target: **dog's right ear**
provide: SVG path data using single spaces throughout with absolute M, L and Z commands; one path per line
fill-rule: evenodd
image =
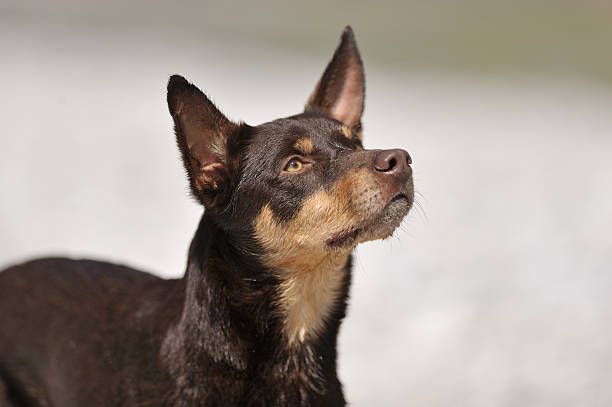
M 215 206 L 221 202 L 229 187 L 230 180 L 227 158 L 227 139 L 241 127 L 232 122 L 219 111 L 203 92 L 180 75 L 173 75 L 169 81 L 167 91 L 167 99 L 170 112 L 174 120 L 177 141 L 189 179 L 193 194 L 207 207 Z
M 328 65 L 305 106 L 305 112 L 321 112 L 345 124 L 360 135 L 361 119 L 364 109 L 365 89 L 365 79 L 363 65 L 351 26 L 346 26 L 343 32 L 340 43 Z

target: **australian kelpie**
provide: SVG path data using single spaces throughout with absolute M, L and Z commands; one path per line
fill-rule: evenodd
M 198 88 L 180 76 L 171 76 L 167 90 L 167 100 L 191 190 L 205 210 L 190 247 L 184 278 L 168 281 L 122 266 L 95 261 L 48 258 L 17 265 L 0 273 L 0 407 L 193 406 L 336 406 L 346 404 L 336 372 L 336 340 L 345 311 L 351 277 L 351 252 L 358 243 L 391 236 L 414 202 L 410 155 L 403 150 L 368 150 L 363 148 L 361 120 L 364 104 L 364 71 L 352 30 L 347 26 L 336 51 L 301 114 L 255 126 L 229 121 Z

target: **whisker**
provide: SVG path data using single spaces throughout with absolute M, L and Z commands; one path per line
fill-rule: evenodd
M 427 213 L 421 201 L 422 200 L 428 203 L 428 201 L 426 197 L 421 193 L 420 192 L 415 190 L 415 192 L 414 207 L 417 213 L 419 213 L 423 221 L 427 222 L 429 220 L 428 217 Z
M 419 201 L 415 200 L 414 202 L 416 211 L 421 217 L 423 221 L 424 220 L 426 223 L 429 219 L 428 216 L 423 206 Z

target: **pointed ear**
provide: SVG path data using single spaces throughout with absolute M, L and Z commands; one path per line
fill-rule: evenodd
M 322 112 L 354 129 L 359 130 L 364 107 L 365 89 L 365 80 L 362 62 L 351 26 L 346 26 L 342 34 L 341 41 L 333 56 L 306 105 L 305 112 Z
M 170 112 L 174 120 L 176 137 L 177 141 L 189 179 L 193 194 L 207 207 L 217 204 L 229 186 L 229 176 L 227 158 L 227 141 L 231 134 L 237 131 L 240 126 L 227 119 L 199 89 L 181 76 L 175 75 L 169 79 L 167 91 L 167 99 Z

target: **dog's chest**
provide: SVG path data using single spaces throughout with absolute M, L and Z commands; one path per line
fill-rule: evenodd
M 343 399 L 335 375 L 326 376 L 321 365 L 321 359 L 313 354 L 291 355 L 283 360 L 273 361 L 262 361 L 256 365 L 251 365 L 244 371 L 240 371 L 216 364 L 211 364 L 197 368 L 189 373 L 184 373 L 175 378 L 176 390 L 171 405 L 179 407 L 206 405 L 277 406 L 343 405 Z

